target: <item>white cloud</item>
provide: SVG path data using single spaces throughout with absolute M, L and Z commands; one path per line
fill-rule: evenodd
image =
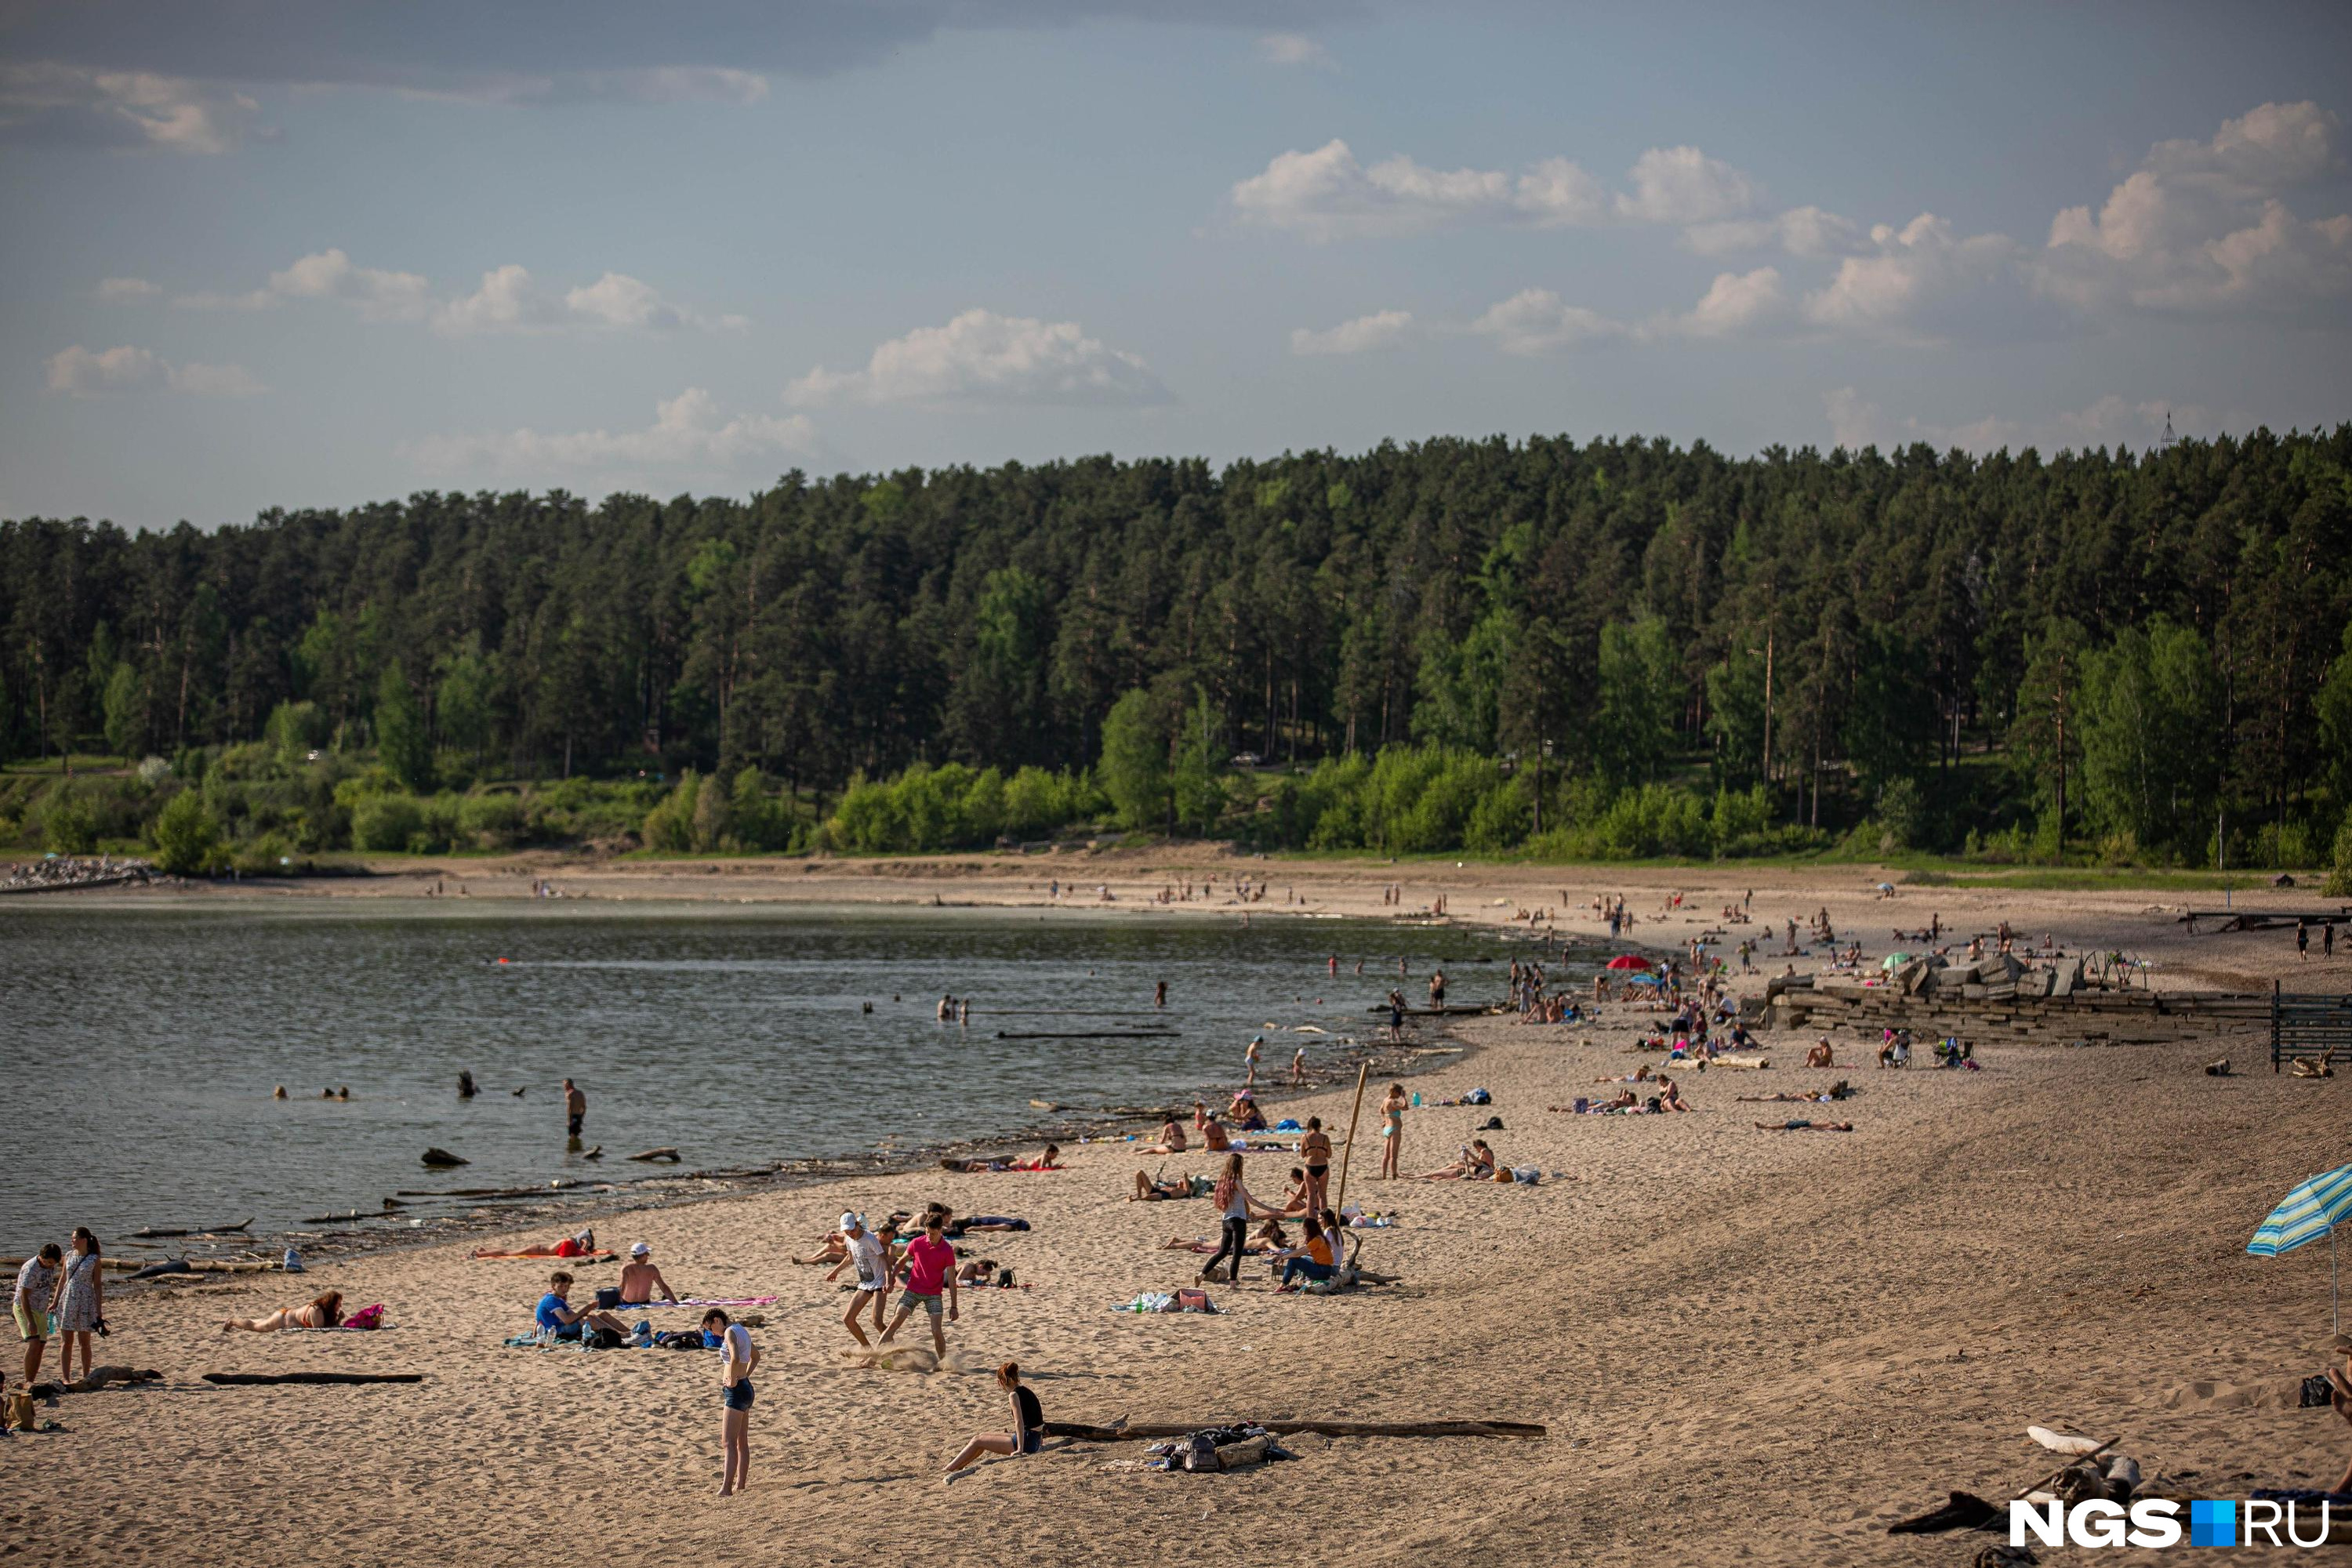
M 2244 426 L 2246 420 L 2221 416 L 2195 404 L 2168 405 L 2158 400 L 2130 401 L 2111 393 L 2077 410 L 2063 410 L 2033 420 L 1992 415 L 1959 424 L 1926 423 L 1914 416 L 1893 420 L 1850 385 L 1826 393 L 1823 405 L 1834 445 L 1853 451 L 1874 445 L 1886 450 L 1921 441 L 1939 451 L 1956 447 L 1979 454 L 2034 448 L 2043 454 L 2113 447 L 2144 449 L 2158 445 L 2168 420 L 2178 436 L 2215 436 L 2227 425 Z
M 2338 118 L 2311 102 L 2265 104 L 2224 123 L 2206 141 L 2172 140 L 2155 144 L 2138 168 L 2113 188 L 2095 213 L 2088 205 L 2063 209 L 2054 217 L 2035 281 L 2045 294 L 2084 310 L 2127 306 L 2161 310 L 2290 310 L 2316 300 L 2352 295 L 2352 216 L 2305 221 L 2287 207 L 2283 195 L 2341 169 Z
M 103 279 L 97 286 L 95 292 L 98 299 L 109 302 L 131 302 L 152 298 L 163 292 L 159 286 L 143 279 L 124 277 Z
M 126 390 L 152 383 L 161 375 L 163 363 L 148 350 L 127 345 L 94 352 L 76 344 L 56 353 L 47 361 L 47 384 L 49 391 L 78 396 L 89 396 L 110 391 Z
M 1757 194 L 1753 184 L 1741 172 L 1692 146 L 1646 150 L 1636 161 L 1629 175 L 1633 190 L 1616 198 L 1617 212 L 1630 221 L 1655 224 L 1687 225 L 1727 219 L 1746 211 L 1753 205 Z
M 248 96 L 219 86 L 152 72 L 96 70 L 48 62 L 0 63 L 0 142 L 217 154 L 232 151 L 249 135 L 268 135 L 258 124 L 259 105 Z
M 835 373 L 819 365 L 788 385 L 786 398 L 797 406 L 830 403 L 958 405 L 1015 404 L 1141 406 L 1172 401 L 1168 390 L 1140 358 L 1085 335 L 1079 324 L 1003 316 L 984 309 L 963 310 L 944 326 L 919 329 L 876 347 L 863 370 Z
M 1291 353 L 1300 355 L 1346 355 L 1390 347 L 1402 341 L 1412 328 L 1412 313 L 1398 310 L 1386 310 L 1349 321 L 1319 332 L 1303 328 L 1294 329 L 1290 334 Z
M 1304 35 L 1294 33 L 1276 33 L 1259 37 L 1255 46 L 1257 58 L 1263 63 L 1280 67 L 1301 68 L 1329 71 L 1338 69 L 1337 63 L 1321 42 Z
M 123 345 L 94 352 L 77 344 L 57 353 L 45 363 L 48 391 L 81 398 L 157 387 L 184 395 L 250 396 L 267 389 L 237 364 L 173 363 L 141 347 Z
M 306 255 L 283 269 L 271 272 L 265 286 L 238 294 L 200 293 L 179 296 L 173 303 L 197 309 L 258 310 L 296 300 L 324 300 L 344 304 L 370 321 L 424 320 L 431 307 L 429 282 L 420 274 L 357 267 L 340 247 Z
M 2015 332 L 2028 314 L 2017 272 L 2020 247 L 1997 233 L 1957 238 L 1948 222 L 1925 213 L 1899 230 L 1880 224 L 1871 230 L 1875 254 L 1845 258 L 1829 284 L 1805 297 L 1805 319 L 1825 330 L 1911 342 L 1937 342 L 1971 331 Z
M 1855 254 L 1868 247 L 1861 228 L 1853 221 L 1813 205 L 1790 209 L 1773 217 L 1727 220 L 1687 226 L 1683 234 L 1684 244 L 1702 255 L 1721 255 L 1776 247 L 1793 257 L 1814 258 Z
M 1790 300 L 1783 290 L 1779 270 L 1768 265 L 1745 274 L 1725 273 L 1717 276 L 1707 291 L 1691 310 L 1672 320 L 1670 330 L 1682 335 L 1698 337 L 1724 337 L 1756 334 L 1784 325 L 1791 316 Z
M 1633 331 L 1621 322 L 1582 307 L 1567 306 L 1552 289 L 1529 289 L 1489 309 L 1472 322 L 1472 331 L 1493 338 L 1503 353 L 1526 356 L 1580 348 L 1631 336 Z
M 563 297 L 564 307 L 575 321 L 609 327 L 667 331 L 691 328 L 734 330 L 749 324 L 747 319 L 738 314 L 707 319 L 666 299 L 651 286 L 631 276 L 607 271 L 593 284 L 572 288 Z
M 566 310 L 562 301 L 541 289 L 523 266 L 511 264 L 487 270 L 475 292 L 444 303 L 433 311 L 434 330 L 447 335 L 466 335 L 483 332 L 547 331 L 564 325 Z
M 702 388 L 689 388 L 658 405 L 651 426 L 621 431 L 542 432 L 527 427 L 503 431 L 438 436 L 408 445 L 403 450 L 418 467 L 436 471 L 496 470 L 503 473 L 543 476 L 688 468 L 725 468 L 778 454 L 817 455 L 824 450 L 814 425 L 805 416 L 739 415 L 726 419 L 713 396 Z
M 430 281 L 421 274 L 359 267 L 339 247 L 305 256 L 285 269 L 272 272 L 266 286 L 239 294 L 196 294 L 179 297 L 175 303 L 197 308 L 258 310 L 294 301 L 325 301 L 346 306 L 366 321 L 430 322 L 436 331 L 453 336 L 494 332 L 550 331 L 569 329 L 628 329 L 658 331 L 741 327 L 747 323 L 741 316 L 706 318 L 669 300 L 650 285 L 626 275 L 607 271 L 593 283 L 562 290 L 541 283 L 522 265 L 509 264 L 486 270 L 473 292 L 436 300 Z
M 1754 201 L 1755 186 L 1737 170 L 1692 148 L 1652 149 L 1633 164 L 1631 191 L 1612 195 L 1598 179 L 1567 158 L 1542 159 L 1517 174 L 1478 169 L 1436 170 L 1402 154 L 1365 167 L 1344 141 L 1336 139 L 1311 152 L 1288 151 L 1273 158 L 1264 172 L 1235 184 L 1229 196 L 1244 219 L 1322 240 L 1364 236 L 1404 234 L 1473 225 L 1558 227 L 1623 223 L 1695 223 L 1730 216 Z

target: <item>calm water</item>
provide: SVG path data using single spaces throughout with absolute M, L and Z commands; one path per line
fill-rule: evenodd
M 1032 1099 L 1082 1108 L 1154 1102 L 1204 1083 L 1238 1083 L 1243 1046 L 1262 1024 L 1319 1023 L 1331 1034 L 1304 1037 L 1311 1058 L 1363 1028 L 1405 954 L 1418 997 L 1432 963 L 1447 963 L 1453 1000 L 1499 998 L 1511 949 L 1493 936 L 1368 922 L 1274 918 L 1151 921 L 1068 912 L 715 910 L 708 906 L 245 905 L 200 910 L 71 904 L 61 898 L 0 904 L 0 1092 L 11 1150 L 0 1163 L 0 1252 L 10 1254 L 87 1223 L 106 1238 L 147 1226 L 219 1224 L 254 1215 L 257 1231 L 294 1227 L 307 1215 L 378 1205 L 397 1188 L 530 1185 L 560 1175 L 645 1173 L 617 1157 L 651 1145 L 677 1145 L 690 1170 L 846 1153 L 1006 1131 L 1041 1120 Z M 1144 1041 L 999 1040 L 996 1031 L 1136 1027 L 1164 978 L 1175 1037 Z M 559 1082 L 571 1075 L 590 1097 L 585 1142 L 605 1148 L 601 1166 L 567 1155 Z M 933 1013 L 943 991 L 973 999 L 970 1026 L 940 1026 Z M 1280 1076 L 1301 1036 L 1269 1034 L 1261 1076 Z M 472 1162 L 453 1173 L 425 1171 L 417 1156 L 434 1144 Z M 471 1070 L 483 1092 L 468 1103 L 454 1092 L 459 1069 Z M 349 1085 L 351 1101 L 320 1101 L 321 1088 Z M 1041 1016 L 1047 1008 L 1099 1011 L 1098 1017 Z

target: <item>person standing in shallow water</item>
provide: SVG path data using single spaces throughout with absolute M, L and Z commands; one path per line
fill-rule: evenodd
M 587 1101 L 584 1094 L 568 1076 L 562 1083 L 569 1138 L 576 1143 L 582 1137 Z
M 1155 1009 L 1164 1009 L 1167 1002 L 1167 983 L 1163 980 L 1155 983 Z

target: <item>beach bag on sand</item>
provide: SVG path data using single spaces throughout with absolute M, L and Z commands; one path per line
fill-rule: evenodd
M 1475 1088 L 1466 1092 L 1462 1101 L 1466 1105 L 1486 1106 L 1492 1103 L 1492 1097 L 1489 1091 L 1483 1088 Z
M 1194 1434 L 1187 1440 L 1178 1458 L 1182 1470 L 1197 1473 L 1219 1471 L 1223 1467 L 1217 1456 L 1214 1434 L 1206 1431 Z
M 1205 1291 L 1192 1288 L 1178 1289 L 1175 1295 L 1175 1310 L 1186 1312 L 1213 1313 L 1215 1310 Z
M 595 1328 L 583 1338 L 587 1348 L 599 1351 L 614 1350 L 625 1347 L 628 1342 L 625 1335 L 609 1328 Z
M 342 1327 L 354 1330 L 375 1330 L 383 1327 L 386 1308 L 381 1302 L 362 1308 L 343 1319 Z
M 0 1422 L 8 1430 L 29 1433 L 36 1429 L 35 1400 L 28 1391 L 21 1390 L 6 1394 L 5 1421 Z
M 611 1310 L 621 1305 L 621 1291 L 619 1286 L 597 1288 L 594 1296 L 594 1306 L 601 1310 Z

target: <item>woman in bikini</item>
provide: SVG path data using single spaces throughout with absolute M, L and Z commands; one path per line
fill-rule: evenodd
M 1307 1185 L 1307 1194 L 1311 1206 L 1319 1209 L 1328 1205 L 1328 1187 L 1329 1164 L 1333 1151 L 1331 1140 L 1323 1128 L 1319 1116 L 1310 1116 L 1300 1147 Z
M 1384 1120 L 1383 1133 L 1383 1150 L 1380 1174 L 1381 1179 L 1396 1179 L 1399 1174 L 1403 1115 L 1411 1101 L 1401 1083 L 1391 1082 L 1380 1106 Z
M 330 1290 L 304 1306 L 281 1309 L 264 1317 L 250 1319 L 230 1318 L 221 1323 L 221 1331 L 238 1330 L 265 1332 L 291 1329 L 331 1329 L 339 1326 L 342 1320 L 341 1292 Z

